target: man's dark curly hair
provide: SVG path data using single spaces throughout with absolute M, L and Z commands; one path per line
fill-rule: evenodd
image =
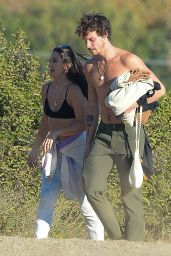
M 108 35 L 108 39 L 111 39 L 111 25 L 109 19 L 106 17 L 101 13 L 97 13 L 93 12 L 94 13 L 83 13 L 83 14 L 78 23 L 78 25 L 76 29 L 76 34 L 77 34 L 82 37 L 86 36 L 88 32 L 96 31 L 97 35 L 101 36 Z

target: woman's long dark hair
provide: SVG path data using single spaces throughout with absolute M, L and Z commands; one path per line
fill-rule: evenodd
M 76 83 L 80 88 L 83 94 L 86 99 L 88 98 L 88 87 L 86 79 L 84 73 L 83 68 L 84 62 L 87 58 L 73 50 L 69 45 L 60 45 L 53 49 L 53 52 L 58 52 L 60 55 L 64 63 L 68 64 L 69 68 L 68 67 L 68 71 L 66 74 L 67 78 L 72 82 Z

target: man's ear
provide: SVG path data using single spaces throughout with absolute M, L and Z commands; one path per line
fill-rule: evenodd
M 105 38 L 104 39 L 108 38 L 108 33 L 107 33 L 101 37 Z

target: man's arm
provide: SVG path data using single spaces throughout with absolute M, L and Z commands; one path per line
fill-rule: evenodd
M 87 134 L 86 145 L 85 159 L 87 157 L 90 150 L 91 145 L 93 141 L 98 124 L 99 118 L 99 107 L 97 95 L 96 90 L 93 85 L 92 82 L 92 80 L 90 74 L 92 66 L 92 65 L 87 64 L 85 67 L 85 76 L 87 80 L 88 84 L 88 99 L 86 113 L 86 130 Z
M 156 90 L 153 96 L 148 98 L 148 103 L 152 103 L 152 102 L 156 101 L 165 94 L 166 90 L 165 91 L 165 86 L 163 84 L 157 77 L 145 64 L 142 60 L 142 59 L 135 55 L 131 53 L 127 53 L 123 55 L 122 60 L 123 64 L 130 70 L 133 70 L 138 68 L 140 69 L 148 72 L 151 79 L 154 81 L 159 83 L 161 88 L 158 90 Z M 138 104 L 137 105 L 138 107 Z
M 90 147 L 93 141 L 94 136 L 98 125 L 99 115 L 99 108 L 97 102 L 98 101 L 89 101 L 87 105 L 86 122 L 87 139 L 87 146 Z

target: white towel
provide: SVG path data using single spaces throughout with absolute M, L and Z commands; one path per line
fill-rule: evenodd
M 106 106 L 107 106 L 112 109 L 113 113 L 114 112 L 115 116 L 120 116 L 120 117 L 123 121 L 128 123 L 132 126 L 134 122 L 135 112 L 135 110 L 133 110 L 129 113 L 124 113 L 127 109 L 133 105 L 136 101 L 144 95 L 150 90 L 154 88 L 154 83 L 151 78 L 143 79 L 138 79 L 137 81 L 133 82 L 127 82 L 130 76 L 130 72 L 127 73 L 125 73 L 119 80 L 119 77 L 112 82 L 110 89 L 111 87 L 112 92 L 106 97 L 105 102 Z

